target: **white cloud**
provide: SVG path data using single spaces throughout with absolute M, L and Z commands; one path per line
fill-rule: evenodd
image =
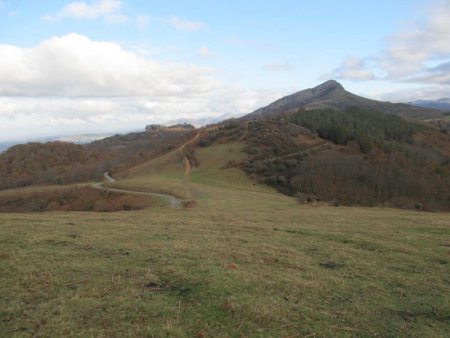
M 429 86 L 409 88 L 402 88 L 386 92 L 380 95 L 379 99 L 394 102 L 411 102 L 420 99 L 436 100 L 450 96 L 449 95 L 449 89 L 441 86 L 435 86 L 431 85 Z
M 271 90 L 248 90 L 226 87 L 213 77 L 214 73 L 210 69 L 186 64 L 159 63 L 126 49 L 115 43 L 93 40 L 78 34 L 70 34 L 65 36 L 51 38 L 32 48 L 24 48 L 8 45 L 0 45 L 0 136 L 0 140 L 17 139 L 38 136 L 73 133 L 138 129 L 149 123 L 159 123 L 169 120 L 184 118 L 198 119 L 207 116 L 218 116 L 228 113 L 235 115 L 244 115 L 277 98 L 279 94 Z
M 181 64 L 159 63 L 142 57 L 124 49 L 119 45 L 111 42 L 93 41 L 86 37 L 78 34 L 70 34 L 62 37 L 54 37 L 41 43 L 37 46 L 29 49 L 6 45 L 0 45 L 0 95 L 9 96 L 54 96 L 91 97 L 108 96 L 112 97 L 123 96 L 156 96 L 183 95 L 203 93 L 215 87 L 217 83 L 211 76 L 211 70 L 191 65 Z
M 146 124 L 153 123 L 162 123 L 166 121 L 185 118 L 192 119 L 198 119 L 206 117 L 218 117 L 227 113 L 236 116 L 241 116 L 269 103 L 279 97 L 277 93 L 272 90 L 254 90 L 248 91 L 235 88 L 219 88 L 204 95 L 190 96 L 152 97 L 89 98 L 51 97 L 0 97 L 0 141 L 23 139 L 33 137 L 95 132 L 111 132 L 138 129 L 143 129 Z
M 431 69 L 426 64 L 431 61 L 436 62 L 442 62 L 447 61 L 450 57 L 450 1 L 446 0 L 434 1 L 427 11 L 427 16 L 425 22 L 419 23 L 415 23 L 407 27 L 404 31 L 394 34 L 388 38 L 388 45 L 382 56 L 381 66 L 387 73 L 389 78 L 396 80 L 433 80 L 432 78 L 419 76 L 421 72 L 427 72 Z
M 291 71 L 295 69 L 295 68 L 292 64 L 284 62 L 280 62 L 282 63 L 274 63 L 266 64 L 261 68 L 265 71 L 280 72 L 287 71 Z
M 420 72 L 415 76 L 414 81 L 418 82 L 433 83 L 445 85 L 450 85 L 450 61 L 448 62 L 444 62 L 434 67 L 428 67 Z
M 58 13 L 53 15 L 49 14 L 42 17 L 46 21 L 56 21 L 65 18 L 70 18 L 90 20 L 101 18 L 105 18 L 114 22 L 122 22 L 127 18 L 120 13 L 122 6 L 122 2 L 119 0 L 98 0 L 90 3 L 87 3 L 83 1 L 78 1 L 72 2 L 63 7 Z
M 206 28 L 207 26 L 205 23 L 197 21 L 193 21 L 182 19 L 176 16 L 172 16 L 171 18 L 167 20 L 168 23 L 175 28 L 181 31 L 198 31 Z
M 210 58 L 214 57 L 214 55 L 209 49 L 207 46 L 203 46 L 199 48 L 198 53 L 200 57 L 205 58 Z
M 326 74 L 323 78 L 330 78 L 349 79 L 362 81 L 375 79 L 375 75 L 372 71 L 367 69 L 364 61 L 358 58 L 352 57 L 347 57 L 341 64 L 341 65 L 330 74 Z
M 423 21 L 411 23 L 402 30 L 386 38 L 386 46 L 380 55 L 373 55 L 363 59 L 351 58 L 344 61 L 335 72 L 337 78 L 360 80 L 375 78 L 375 74 L 379 74 L 378 78 L 382 78 L 397 81 L 449 84 L 448 65 L 450 58 L 450 0 L 439 0 L 431 2 L 425 13 L 425 17 Z M 365 64 L 366 59 L 374 60 L 370 65 Z

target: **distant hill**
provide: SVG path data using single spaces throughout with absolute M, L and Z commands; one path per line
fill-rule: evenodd
M 294 112 L 302 108 L 307 110 L 316 109 L 339 109 L 341 110 L 353 107 L 374 110 L 399 116 L 409 118 L 425 119 L 442 116 L 442 111 L 428 108 L 419 107 L 407 104 L 399 103 L 384 102 L 365 98 L 346 91 L 341 84 L 333 80 L 330 80 L 316 87 L 300 91 L 291 95 L 282 98 L 272 103 L 265 107 L 261 108 L 246 116 L 247 120 L 262 117 L 273 117 L 281 114 Z
M 0 189 L 14 188 L 32 185 L 57 184 L 61 184 L 100 178 L 109 165 L 106 161 L 99 160 L 102 156 L 102 152 L 87 152 L 83 146 L 70 143 L 56 142 L 38 143 L 36 142 L 19 145 L 15 145 L 11 147 L 6 151 L 0 154 Z
M 174 149 L 196 134 L 195 128 L 164 128 L 155 133 L 143 132 L 112 136 L 86 144 L 77 144 L 65 142 L 51 142 L 41 143 L 37 142 L 15 145 L 0 154 L 0 189 L 17 188 L 31 185 L 64 184 L 102 179 L 104 171 L 114 173 L 140 164 Z
M 418 100 L 411 102 L 409 102 L 409 104 L 420 107 L 427 108 L 436 109 L 445 111 L 450 112 L 450 98 L 442 98 L 434 101 L 432 100 Z

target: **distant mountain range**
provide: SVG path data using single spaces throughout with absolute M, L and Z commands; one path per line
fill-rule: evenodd
M 408 118 L 413 118 L 424 119 L 442 116 L 444 112 L 434 109 L 426 108 L 409 104 L 385 102 L 365 98 L 354 94 L 345 90 L 341 84 L 333 80 L 330 80 L 316 87 L 300 91 L 291 95 L 282 98 L 272 103 L 265 107 L 261 108 L 246 116 L 246 118 L 273 117 L 280 114 L 294 112 L 301 108 L 308 110 L 315 109 L 344 109 L 354 107 L 375 110 Z
M 444 111 L 450 112 L 450 98 L 442 98 L 434 101 L 432 100 L 418 100 L 411 102 L 409 102 L 409 104 L 421 107 L 434 109 L 438 109 Z

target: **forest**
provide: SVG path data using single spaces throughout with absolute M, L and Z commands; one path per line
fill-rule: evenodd
M 55 184 L 65 184 L 90 180 L 100 179 L 110 165 L 108 158 L 102 152 L 89 150 L 82 146 L 74 144 L 61 142 L 50 142 L 46 143 L 30 143 L 23 145 L 13 146 L 4 153 L 0 154 L 0 189 L 14 188 L 32 185 Z
M 250 122 L 246 151 L 249 157 L 243 164 L 243 169 L 251 176 L 274 187 L 282 193 L 298 197 L 301 202 L 324 201 L 346 205 L 385 206 L 433 211 L 442 210 L 450 210 L 450 159 L 448 146 L 449 142 L 448 135 L 436 129 L 397 117 L 374 111 L 355 108 L 341 111 L 332 110 L 300 111 L 286 118 L 263 120 Z
M 301 125 L 316 133 L 321 137 L 337 144 L 344 145 L 350 142 L 354 142 L 358 143 L 362 151 L 367 152 L 376 146 L 386 151 L 390 151 L 401 143 L 412 143 L 412 135 L 426 128 L 422 125 L 409 121 L 397 116 L 376 111 L 354 107 L 344 110 L 334 110 L 330 109 L 322 110 L 300 110 L 295 114 L 289 117 L 289 121 L 295 124 Z

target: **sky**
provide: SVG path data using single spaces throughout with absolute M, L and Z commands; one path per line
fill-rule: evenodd
M 242 116 L 285 95 L 318 85 L 329 79 L 336 79 L 349 91 L 369 98 L 399 102 L 450 97 L 450 0 L 318 0 L 314 1 L 298 0 L 230 0 L 226 1 L 194 0 L 116 0 L 52 1 L 0 0 L 0 141 L 46 136 L 101 132 L 115 132 L 143 129 L 147 123 L 161 123 L 182 118 L 195 119 L 225 116 Z

